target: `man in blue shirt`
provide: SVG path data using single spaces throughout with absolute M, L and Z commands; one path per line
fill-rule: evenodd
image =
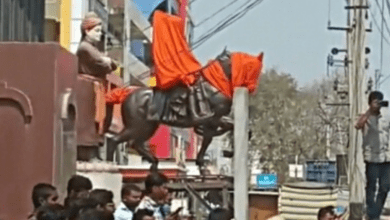
M 115 220 L 132 220 L 133 218 L 134 213 L 135 209 L 139 204 L 141 199 L 142 193 L 141 189 L 137 186 L 132 184 L 126 184 L 128 185 L 124 185 L 121 191 L 121 195 L 122 201 L 121 203 L 116 210 L 114 214 Z

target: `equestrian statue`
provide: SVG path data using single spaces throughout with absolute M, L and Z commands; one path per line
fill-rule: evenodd
M 124 127 L 122 131 L 111 139 L 108 144 L 108 149 L 115 149 L 118 144 L 128 142 L 137 152 L 151 163 L 151 170 L 157 170 L 158 160 L 148 149 L 146 142 L 154 135 L 160 124 L 184 128 L 194 128 L 195 132 L 203 137 L 201 148 L 197 156 L 196 163 L 201 169 L 204 165 L 204 155 L 213 138 L 233 129 L 233 121 L 230 117 L 234 87 L 245 87 L 252 93 L 256 90 L 261 73 L 263 57 L 263 53 L 255 56 L 238 52 L 231 53 L 226 50 L 216 58 L 203 67 L 194 57 L 185 39 L 181 19 L 176 16 L 156 11 L 153 20 L 153 44 L 152 48 L 154 67 L 154 74 L 156 78 L 157 85 L 153 88 L 142 87 L 134 89 L 123 88 L 113 92 L 121 93 L 121 110 Z M 116 94 L 107 94 L 112 99 Z

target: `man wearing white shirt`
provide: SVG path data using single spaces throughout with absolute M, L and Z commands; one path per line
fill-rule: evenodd
M 129 185 L 124 185 L 121 191 L 121 195 L 122 201 L 121 203 L 116 210 L 114 214 L 115 220 L 132 220 L 133 218 L 134 213 L 135 209 L 138 205 L 139 204 L 141 199 L 142 193 L 141 189 L 137 186 L 132 184 L 127 184 Z

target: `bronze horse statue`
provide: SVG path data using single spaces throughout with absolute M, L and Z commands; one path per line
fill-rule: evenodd
M 200 169 L 204 166 L 204 156 L 209 145 L 214 137 L 221 135 L 233 129 L 233 121 L 229 114 L 231 113 L 232 99 L 224 95 L 206 80 L 205 81 L 203 75 L 201 70 L 197 81 L 201 83 L 204 89 L 204 95 L 209 104 L 210 110 L 214 113 L 211 117 L 201 122 L 193 120 L 190 116 L 186 115 L 172 120 L 163 119 L 163 117 L 158 120 L 148 120 L 148 110 L 152 104 L 153 98 L 157 91 L 151 88 L 139 88 L 129 94 L 122 104 L 121 110 L 124 128 L 120 133 L 114 136 L 108 144 L 108 148 L 115 149 L 117 145 L 127 141 L 137 152 L 151 163 L 151 170 L 157 170 L 158 164 L 158 159 L 153 155 L 149 151 L 145 144 L 154 134 L 158 128 L 160 124 L 166 124 L 170 126 L 185 128 L 189 128 L 193 127 L 195 132 L 203 137 L 201 148 L 197 156 L 196 163 Z M 231 54 L 225 49 L 223 53 L 216 57 L 216 61 L 219 61 L 227 79 L 231 80 L 232 76 L 231 59 Z M 184 94 L 188 93 L 189 88 L 182 86 L 178 86 L 167 92 L 168 97 L 175 97 L 176 100 Z M 184 106 L 189 106 L 188 99 L 184 98 Z M 159 108 L 164 108 L 164 104 L 158 104 Z

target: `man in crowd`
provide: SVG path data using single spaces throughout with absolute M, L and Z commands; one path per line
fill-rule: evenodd
M 364 159 L 366 166 L 366 195 L 367 215 L 370 220 L 379 220 L 390 186 L 390 151 L 389 144 L 390 120 L 388 115 L 381 115 L 381 107 L 387 105 L 383 101 L 383 93 L 376 91 L 370 93 L 368 100 L 369 107 L 367 111 L 359 117 L 355 125 L 355 129 L 361 129 L 363 133 L 363 149 Z M 377 180 L 379 183 L 379 189 L 377 189 Z
M 37 210 L 42 206 L 47 205 L 53 205 L 58 203 L 58 195 L 57 191 L 55 187 L 49 184 L 44 183 L 40 183 L 36 185 L 35 185 L 32 192 L 32 199 L 34 207 L 34 211 L 33 212 L 28 218 L 29 219 L 36 219 Z
M 118 207 L 114 214 L 115 220 L 132 220 L 133 218 L 134 212 L 136 208 L 139 204 L 141 199 L 142 193 L 141 189 L 137 186 L 133 184 L 126 184 L 128 185 L 124 185 L 121 191 L 121 197 L 122 201 L 120 205 Z
M 87 198 L 89 195 L 89 193 L 92 188 L 92 182 L 87 178 L 79 175 L 75 175 L 68 181 L 67 190 L 67 197 L 64 202 L 65 207 L 69 207 L 68 206 L 69 199 L 78 198 Z
M 153 211 L 153 215 L 156 220 L 174 220 L 178 218 L 178 213 L 175 213 L 175 215 L 169 215 L 163 210 L 163 206 L 166 202 L 168 194 L 168 190 L 165 184 L 169 181 L 166 176 L 157 172 L 153 172 L 149 175 L 148 175 L 145 181 L 145 191 L 146 195 L 141 201 L 139 205 L 136 210 L 136 212 L 141 209 L 145 209 Z
M 114 220 L 114 218 L 112 214 L 99 210 L 94 209 L 90 209 L 81 213 L 77 216 L 75 220 Z
M 63 206 L 59 204 L 47 204 L 38 208 L 37 215 L 37 220 L 67 220 L 66 212 L 65 211 Z
M 153 217 L 153 211 L 152 211 L 145 209 L 141 209 L 137 211 L 134 216 L 133 220 L 155 220 L 155 217 Z
M 333 206 L 327 206 L 322 208 L 321 208 L 318 213 L 317 218 L 319 220 L 339 220 L 343 219 L 341 217 L 336 215 L 334 211 L 335 209 L 335 207 Z
M 81 213 L 91 209 L 93 210 L 97 210 L 99 205 L 97 201 L 95 199 L 89 198 L 72 198 L 68 200 L 68 206 L 66 210 L 68 220 L 73 220 Z
M 213 210 L 209 213 L 208 220 L 230 220 L 234 217 L 233 214 L 232 210 L 229 210 L 221 208 L 217 208 Z
M 98 205 L 97 209 L 104 212 L 112 214 L 115 212 L 115 205 L 113 201 L 113 197 L 114 197 L 112 192 L 108 190 L 104 189 L 94 189 L 90 194 L 89 198 L 94 200 L 97 201 Z

